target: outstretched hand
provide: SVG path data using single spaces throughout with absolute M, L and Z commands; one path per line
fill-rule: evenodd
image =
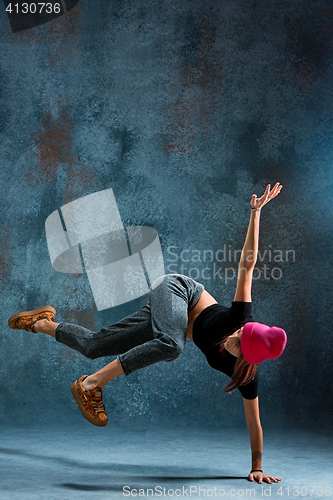
M 258 210 L 260 209 L 267 203 L 272 199 L 278 195 L 282 188 L 282 184 L 281 186 L 280 183 L 276 183 L 272 190 L 270 190 L 270 184 L 268 184 L 264 193 L 260 198 L 257 198 L 257 195 L 253 194 L 252 197 L 250 204 L 252 209 L 253 208 Z
M 252 482 L 255 480 L 260 484 L 264 483 L 263 482 L 263 481 L 270 484 L 274 482 L 276 483 L 280 481 L 282 479 L 272 476 L 268 475 L 258 471 L 249 473 L 248 480 Z

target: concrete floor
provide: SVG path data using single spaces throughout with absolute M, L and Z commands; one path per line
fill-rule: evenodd
M 248 482 L 246 478 L 250 463 L 250 448 L 246 430 L 223 429 L 218 431 L 203 429 L 132 429 L 116 427 L 110 424 L 105 428 L 96 428 L 83 420 L 67 427 L 2 427 L 0 453 L 1 472 L 0 479 L 0 500 L 73 499 L 113 499 L 178 496 L 196 498 L 246 497 L 295 498 L 333 498 L 333 438 L 299 430 L 264 430 L 264 471 L 282 478 L 281 482 L 270 487 Z

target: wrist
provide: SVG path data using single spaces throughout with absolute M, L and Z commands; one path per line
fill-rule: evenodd
M 263 473 L 263 470 L 261 469 L 252 469 L 250 473 L 256 472 L 260 472 Z
M 256 451 L 252 453 L 251 468 L 253 470 L 262 470 L 262 451 Z
M 251 206 L 251 210 L 260 211 L 262 210 L 260 209 L 252 208 Z

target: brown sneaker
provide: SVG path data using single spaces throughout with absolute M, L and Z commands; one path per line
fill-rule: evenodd
M 34 310 L 21 312 L 14 315 L 9 318 L 8 323 L 9 327 L 13 329 L 25 330 L 34 333 L 33 326 L 36 321 L 40 319 L 46 319 L 53 322 L 56 312 L 56 311 L 52 306 L 48 305 L 49 306 L 44 306 Z
M 81 384 L 87 377 L 85 374 L 72 384 L 71 389 L 72 394 L 77 403 L 82 414 L 89 422 L 97 426 L 107 426 L 108 420 L 102 398 L 102 389 L 98 388 L 91 390 L 87 391 L 83 388 Z

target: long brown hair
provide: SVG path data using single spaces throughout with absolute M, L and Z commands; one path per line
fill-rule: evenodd
M 256 374 L 258 368 L 258 364 L 251 364 L 247 362 L 241 352 L 240 356 L 237 359 L 232 376 L 232 380 L 224 386 L 224 391 L 229 393 L 240 386 L 247 384 L 253 380 Z M 222 354 L 226 349 L 225 344 L 230 335 L 235 332 L 240 328 L 237 328 L 231 333 L 222 338 L 222 339 L 219 343 L 220 348 L 219 350 Z

